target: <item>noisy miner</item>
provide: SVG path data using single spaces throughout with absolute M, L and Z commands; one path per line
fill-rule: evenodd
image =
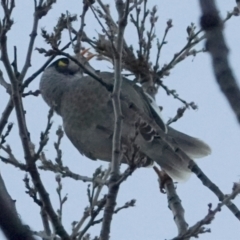
M 112 147 L 112 140 L 114 128 L 114 114 L 112 102 L 111 93 L 106 87 L 91 76 L 83 76 L 83 70 L 73 61 L 67 58 L 60 58 L 51 64 L 43 73 L 40 82 L 40 90 L 43 98 L 48 105 L 52 108 L 62 117 L 64 130 L 67 136 L 80 153 L 93 160 L 99 159 L 106 161 L 111 161 Z M 177 181 L 187 180 L 191 172 L 188 167 L 190 159 L 200 158 L 209 155 L 211 151 L 210 147 L 202 141 L 180 132 L 170 127 L 166 127 L 159 113 L 159 109 L 156 105 L 153 99 L 138 86 L 128 79 L 123 76 L 122 83 L 121 94 L 127 96 L 128 102 L 121 98 L 121 106 L 123 118 L 121 141 L 122 149 L 123 153 L 122 158 L 122 163 L 129 163 L 130 149 L 134 149 L 138 151 L 137 157 L 144 159 L 144 166 L 152 165 L 155 162 L 172 178 Z M 94 71 L 104 83 L 114 85 L 114 73 L 110 72 L 96 72 L 84 58 L 77 58 L 86 65 L 85 66 Z M 151 128 L 147 123 L 142 124 L 141 114 L 143 114 L 161 129 L 163 137 L 159 137 Z M 133 104 L 138 110 L 134 110 L 130 107 L 129 102 Z M 137 148 L 133 148 L 132 145 L 137 146 Z M 138 122 L 140 130 L 137 128 Z

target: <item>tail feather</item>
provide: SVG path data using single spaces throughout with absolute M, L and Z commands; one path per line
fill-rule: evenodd
M 183 182 L 187 180 L 188 180 L 191 175 L 191 172 L 188 167 L 190 159 L 181 149 L 179 149 L 175 151 L 169 147 L 166 147 L 162 152 L 162 154 L 160 158 L 156 159 L 156 161 L 165 172 L 173 179 L 179 182 Z
M 170 145 L 166 145 L 163 147 L 161 155 L 157 158 L 155 157 L 154 159 L 169 176 L 175 180 L 181 182 L 186 181 L 190 177 L 191 173 L 190 169 L 188 168 L 190 160 L 197 158 L 203 157 L 208 155 L 211 153 L 211 149 L 207 144 L 200 140 L 177 131 L 169 127 L 167 135 L 167 140 Z M 170 147 L 171 144 L 174 148 Z
M 175 129 L 169 128 L 166 137 L 167 142 L 164 143 L 160 138 L 151 137 L 152 132 L 147 127 L 143 126 L 142 129 L 141 134 L 144 140 L 143 151 L 149 158 L 154 160 L 158 164 L 160 165 L 161 169 L 165 171 L 170 177 L 177 181 L 182 182 L 187 180 L 191 175 L 191 171 L 188 167 L 189 163 L 192 159 L 206 156 L 211 153 L 211 149 L 207 144 L 200 140 L 177 131 Z M 150 137 L 147 135 L 150 134 Z
M 208 155 L 211 154 L 211 150 L 209 146 L 205 143 L 202 141 L 198 139 L 185 134 L 178 131 L 170 127 L 168 129 L 168 133 L 169 137 L 173 138 L 176 143 L 189 157 L 194 159 L 196 158 L 200 158 Z

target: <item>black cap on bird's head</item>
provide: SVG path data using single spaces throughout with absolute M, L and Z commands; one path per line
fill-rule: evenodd
M 75 66 L 76 65 L 71 66 L 70 64 L 70 60 L 67 58 L 61 58 L 54 61 L 51 65 L 50 64 L 48 68 L 52 68 L 54 67 L 57 71 L 58 72 L 59 72 L 65 75 L 72 75 L 79 71 L 80 69 L 77 65 Z
M 92 59 L 95 55 L 96 54 L 88 53 L 89 49 L 85 49 L 80 53 L 73 56 L 72 57 L 77 60 L 80 64 L 77 64 L 76 62 L 69 58 L 66 58 L 66 57 L 58 59 L 52 63 L 49 67 L 50 68 L 54 67 L 57 71 L 65 75 L 73 75 L 77 73 L 83 75 L 83 74 L 85 71 L 84 67 L 85 68 L 90 71 L 95 71 L 95 69 L 91 67 L 91 66 L 89 63 L 90 59 Z M 88 54 L 86 57 L 84 56 L 87 52 Z M 81 64 L 84 68 L 83 68 L 79 65 Z

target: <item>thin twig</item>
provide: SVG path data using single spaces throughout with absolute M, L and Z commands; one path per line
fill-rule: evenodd
M 178 53 L 174 54 L 174 55 L 171 61 L 167 64 L 163 66 L 161 70 L 157 72 L 157 73 L 160 79 L 161 78 L 165 75 L 168 75 L 169 70 L 173 68 L 176 64 L 185 59 L 186 55 L 187 57 L 186 53 L 190 51 L 190 49 L 204 39 L 205 38 L 204 34 L 202 37 L 198 38 L 197 38 L 200 33 L 202 33 L 202 30 L 200 30 L 188 38 L 188 42 L 185 45 Z
M 42 151 L 40 158 L 41 162 L 42 160 L 42 165 L 38 167 L 40 168 L 38 169 L 44 170 L 48 170 L 56 173 L 60 173 L 63 178 L 66 177 L 68 177 L 78 181 L 89 182 L 93 183 L 94 182 L 97 184 L 102 185 L 106 185 L 107 183 L 107 182 L 99 178 L 92 178 L 90 177 L 77 174 L 71 171 L 67 166 L 61 165 L 57 163 L 54 164 L 52 161 L 46 159 L 45 155 Z
M 71 235 L 72 238 L 77 235 L 79 231 L 89 216 L 92 216 L 94 210 L 94 206 L 95 207 L 99 205 L 99 201 L 98 199 L 104 185 L 103 184 L 99 184 L 95 181 L 92 182 L 92 183 L 94 190 L 96 185 L 97 187 L 97 192 L 93 191 L 92 196 L 90 200 L 90 203 L 91 207 L 86 207 L 82 217 L 78 223 L 73 227 L 73 231 Z M 111 169 L 109 165 L 109 169 L 105 170 L 101 179 L 106 182 L 107 182 L 107 178 L 109 177 L 110 171 Z M 95 176 L 92 178 L 95 179 Z M 101 204 L 101 199 L 100 202 Z M 97 169 L 96 171 L 98 171 Z
M 94 221 L 95 219 L 103 208 L 104 208 L 105 205 L 107 200 L 106 197 L 107 196 L 104 196 L 99 203 L 97 207 L 97 209 L 92 212 L 91 217 L 89 221 L 84 228 L 80 233 L 78 239 L 79 240 L 81 240 L 84 235 L 90 227 L 94 225 Z
M 225 198 L 225 196 L 221 190 L 206 176 L 193 160 L 191 160 L 188 167 L 193 172 L 194 172 L 201 181 L 205 187 L 206 186 L 208 188 L 218 197 L 219 201 L 223 201 Z M 239 221 L 240 221 L 240 212 L 236 205 L 231 201 L 229 200 L 226 204 L 226 205 L 228 208 Z
M 0 156 L 0 160 L 5 163 L 8 164 L 10 164 L 22 170 L 23 171 L 28 171 L 28 169 L 26 165 L 26 164 L 21 163 L 18 161 L 16 160 L 15 162 L 11 157 L 7 158 L 6 158 L 2 156 Z
M 31 58 L 34 46 L 35 40 L 37 35 L 37 31 L 39 19 L 39 15 L 38 15 L 37 11 L 39 11 L 41 6 L 35 6 L 34 18 L 33 23 L 32 31 L 30 35 L 30 40 L 28 46 L 28 48 L 24 65 L 22 70 L 18 78 L 19 82 L 22 82 L 26 74 L 28 69 L 31 65 Z
M 166 25 L 165 31 L 161 42 L 160 44 L 158 39 L 157 46 L 157 51 L 155 64 L 153 68 L 155 72 L 156 73 L 159 67 L 159 61 L 162 48 L 164 45 L 165 43 L 166 45 L 166 38 L 168 33 L 170 29 L 171 28 L 173 27 L 172 22 L 172 21 L 170 18 L 167 22 L 167 27 Z
M 53 114 L 54 112 L 52 108 L 50 108 L 49 111 L 47 119 L 47 124 L 45 129 L 44 132 L 41 132 L 40 139 L 39 147 L 35 154 L 34 158 L 36 162 L 38 160 L 43 149 L 47 144 L 47 143 L 49 139 L 48 134 L 49 136 L 49 132 L 52 126 L 52 120 Z
M 18 47 L 14 46 L 14 62 L 13 60 L 12 64 L 14 71 L 15 76 L 18 78 L 19 74 L 20 74 L 18 70 L 18 65 L 17 52 L 17 48 Z
M 14 107 L 11 97 L 10 98 L 2 114 L 2 116 L 0 120 L 0 135 L 2 135 L 2 132 L 8 121 L 8 119 Z
M 124 209 L 126 209 L 130 207 L 134 207 L 136 202 L 136 201 L 137 200 L 133 199 L 129 201 L 124 204 L 123 206 L 116 208 L 116 210 L 114 210 L 114 214 L 116 214 L 120 211 Z M 103 220 L 103 218 L 100 218 L 100 219 L 93 221 L 92 225 L 98 224 L 102 222 Z
M 122 80 L 121 72 L 122 70 L 122 55 L 124 32 L 125 28 L 127 25 L 127 21 L 129 10 L 129 0 L 126 1 L 125 4 L 120 0 L 116 0 L 116 6 L 118 13 L 118 31 L 116 45 L 117 54 L 114 55 L 115 71 L 115 78 L 114 87 L 112 95 L 112 99 L 114 112 L 114 128 L 112 153 L 111 170 L 109 184 L 109 190 L 106 205 L 104 211 L 102 226 L 100 234 L 100 240 L 109 240 L 110 228 L 111 224 L 115 206 L 116 204 L 116 200 L 119 188 L 120 185 L 114 184 L 118 181 L 120 173 L 119 174 L 120 163 L 122 155 L 121 150 L 121 144 L 122 118 L 122 113 L 121 108 L 120 95 Z
M 80 52 L 81 47 L 81 43 L 83 35 L 84 32 L 83 32 L 85 25 L 85 17 L 87 12 L 89 8 L 89 4 L 91 8 L 91 6 L 90 3 L 91 5 L 90 1 L 83 1 L 83 8 L 81 16 L 80 15 L 81 21 L 80 28 L 77 34 L 77 38 L 76 43 L 74 47 L 74 53 L 76 53 L 76 54 Z
M 92 201 L 92 205 L 95 206 L 97 203 L 98 199 L 103 187 L 105 186 L 102 184 L 98 184 L 97 188 L 97 192 L 96 190 L 94 197 Z M 110 174 L 111 169 L 110 166 L 109 166 L 107 170 L 106 169 L 104 175 L 102 179 L 103 179 L 103 181 L 107 182 L 107 180 Z
M 6 89 L 7 93 L 11 94 L 11 85 L 4 80 L 6 79 L 4 79 L 2 71 L 0 69 L 0 85 L 1 85 Z
M 221 211 L 221 209 L 225 204 L 226 206 L 228 202 L 233 199 L 239 194 L 240 194 L 240 185 L 239 183 L 235 183 L 231 194 L 227 195 L 215 208 L 216 209 L 212 209 L 212 205 L 210 203 L 208 213 L 205 217 L 192 226 L 182 235 L 179 234 L 178 236 L 172 239 L 173 240 L 184 240 L 188 239 L 192 237 L 198 238 L 199 236 L 199 234 L 204 234 L 202 233 L 210 232 L 210 229 L 207 229 L 203 226 L 210 224 L 213 220 L 216 214 Z
M 60 222 L 62 222 L 63 206 L 64 204 L 67 200 L 67 196 L 66 194 L 63 198 L 62 195 L 62 189 L 61 176 L 59 175 L 57 175 L 55 179 L 56 179 L 58 186 L 56 190 L 59 198 L 59 202 L 60 206 L 58 210 L 57 210 L 59 217 Z

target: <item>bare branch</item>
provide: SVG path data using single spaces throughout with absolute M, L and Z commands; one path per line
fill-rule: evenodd
M 190 170 L 195 173 L 198 178 L 200 179 L 204 186 L 205 186 L 208 188 L 218 197 L 219 201 L 223 201 L 225 198 L 225 196 L 219 188 L 207 177 L 197 165 L 194 161 L 191 160 L 188 167 L 189 167 Z M 239 221 L 240 221 L 240 212 L 236 205 L 231 201 L 229 200 L 227 203 L 226 201 L 226 205 L 228 208 Z
M 176 189 L 174 185 L 173 181 L 168 175 L 161 171 L 156 167 L 154 167 L 154 169 L 157 174 L 159 178 L 159 183 L 160 191 L 163 192 L 162 189 L 163 187 L 166 191 L 166 192 L 168 200 L 168 205 L 173 214 L 174 219 L 176 226 L 177 226 L 179 235 L 183 235 L 187 230 L 188 229 L 188 225 L 185 219 L 184 215 L 185 211 L 181 203 L 181 201 L 178 195 L 177 194 Z
M 137 200 L 133 199 L 129 201 L 124 204 L 123 206 L 116 208 L 116 210 L 114 210 L 114 214 L 116 214 L 120 211 L 124 209 L 126 209 L 130 207 L 134 207 L 136 202 L 136 201 Z M 98 224 L 102 222 L 103 220 L 103 218 L 100 218 L 100 219 L 93 221 L 92 225 Z
M 47 215 L 46 211 L 43 210 L 45 209 L 41 209 L 40 213 L 44 229 L 45 232 L 47 236 L 51 236 L 52 233 L 51 230 L 49 223 L 48 215 Z
M 7 127 L 7 129 L 6 133 L 1 136 L 0 146 L 6 142 L 6 139 L 7 137 L 10 133 L 12 129 L 13 125 L 13 123 L 9 123 Z
M 52 126 L 52 122 L 51 120 L 53 116 L 54 111 L 52 110 L 54 109 L 49 109 L 48 117 L 47 120 L 47 124 L 46 128 L 44 132 L 41 132 L 39 147 L 34 157 L 36 162 L 38 160 L 43 149 L 46 145 L 49 139 L 48 137 L 49 133 L 50 130 Z
M 165 44 L 167 43 L 166 40 L 167 35 L 170 29 L 171 28 L 173 27 L 172 22 L 172 21 L 170 18 L 167 22 L 167 27 L 166 25 L 165 31 L 161 42 L 160 44 L 158 39 L 157 46 L 157 53 L 156 57 L 155 66 L 153 68 L 155 72 L 156 73 L 159 68 L 159 61 L 162 48 L 164 45 Z
M 56 173 L 60 173 L 62 177 L 67 177 L 71 178 L 75 180 L 86 182 L 97 182 L 95 183 L 101 185 L 105 185 L 108 183 L 99 178 L 92 178 L 85 176 L 80 175 L 73 172 L 66 166 L 58 164 L 59 163 L 54 164 L 51 160 L 47 160 L 44 153 L 42 152 L 40 159 L 42 161 L 42 165 L 38 167 L 40 168 L 38 169 L 44 170 L 48 170 Z
M 104 211 L 102 226 L 100 234 L 100 240 L 108 240 L 109 238 L 111 222 L 112 222 L 112 217 L 116 203 L 116 200 L 119 188 L 119 185 L 115 185 L 119 178 L 119 173 L 120 163 L 122 155 L 121 150 L 121 142 L 122 120 L 122 115 L 120 97 L 122 78 L 121 72 L 122 70 L 122 54 L 124 34 L 125 27 L 127 26 L 127 21 L 129 10 L 129 0 L 127 0 L 124 5 L 123 0 L 116 0 L 116 8 L 118 12 L 118 31 L 116 45 L 117 54 L 114 55 L 115 71 L 114 78 L 115 78 L 113 91 L 112 94 L 112 100 L 114 112 L 114 130 L 112 146 L 112 151 L 111 170 L 109 184 L 109 190 L 106 205 Z
M 34 91 L 30 91 L 23 93 L 22 92 L 22 97 L 33 96 L 37 97 L 38 95 L 39 97 L 40 91 L 41 90 L 36 90 Z
M 98 200 L 100 194 L 102 190 L 103 186 L 102 184 L 98 184 L 97 182 L 93 181 L 92 184 L 92 192 L 90 195 L 89 190 L 89 185 L 88 188 L 88 194 L 90 207 L 86 207 L 84 211 L 83 215 L 79 222 L 74 224 L 73 229 L 73 231 L 71 235 L 72 238 L 77 235 L 82 226 L 89 216 L 91 216 L 92 219 L 93 214 L 96 214 L 92 212 L 96 211 L 94 209 L 96 206 L 98 210 L 99 204 L 103 206 L 104 207 L 103 203 L 104 205 L 105 203 L 101 201 L 103 200 Z M 93 179 L 95 179 L 98 177 L 104 181 L 107 182 L 107 179 L 109 176 L 111 168 L 109 167 L 107 170 L 103 171 L 101 170 L 101 166 L 99 169 L 98 167 L 93 175 Z M 94 224 L 92 220 L 90 220 L 92 224 L 93 226 Z M 85 233 L 83 232 L 79 232 L 83 235 Z M 97 210 L 99 214 L 100 211 Z M 85 232 L 88 230 L 86 229 L 85 228 L 86 231 Z M 96 191 L 94 190 L 97 189 Z M 89 227 L 91 226 L 90 224 Z
M 29 45 L 28 43 L 28 48 L 24 65 L 22 70 L 18 79 L 21 83 L 22 82 L 26 74 L 28 69 L 31 65 L 31 58 L 34 45 L 37 34 L 38 23 L 40 18 L 39 12 L 37 12 L 42 10 L 42 6 L 40 4 L 39 6 L 35 6 L 34 16 L 33 23 L 32 32 L 31 30 Z M 15 64 L 17 64 L 16 62 Z
M 1 211 L 0 218 L 0 225 L 1 229 L 5 235 L 8 239 L 31 240 L 32 240 L 36 239 L 32 236 L 33 235 L 28 225 L 23 225 L 20 219 L 16 209 L 15 202 L 8 193 L 1 175 L 0 176 L 0 207 Z
M 2 143 L 0 144 L 0 149 L 1 149 L 7 153 L 8 154 L 8 158 L 7 158 L 0 156 L 1 161 L 3 161 L 5 163 L 10 164 L 22 170 L 23 171 L 27 171 L 28 169 L 27 170 L 27 165 L 22 163 L 18 160 L 16 158 L 12 152 L 12 150 L 10 146 L 8 145 L 6 145 L 6 147 L 2 145 Z M 2 141 L 3 143 L 4 142 L 6 135 L 5 133 L 2 137 Z
M 169 70 L 173 68 L 175 65 L 183 60 L 188 56 L 189 56 L 189 53 L 192 48 L 193 47 L 205 38 L 205 36 L 198 37 L 202 31 L 203 30 L 200 30 L 195 33 L 192 31 L 196 28 L 195 27 L 194 25 L 191 25 L 191 33 L 188 37 L 188 41 L 185 45 L 178 53 L 174 54 L 173 58 L 172 59 L 169 63 L 164 65 L 161 70 L 158 71 L 157 74 L 160 77 L 158 78 L 162 78 L 164 76 L 169 75 Z
M 6 89 L 7 93 L 9 93 L 10 95 L 11 91 L 11 85 L 4 80 L 6 79 L 4 79 L 2 71 L 0 69 L 0 85 L 1 85 Z
M 12 100 L 11 96 L 2 114 L 2 116 L 0 120 L 0 134 L 1 136 L 2 132 L 8 121 L 8 119 L 14 107 Z
M 199 236 L 197 235 L 202 234 L 208 232 L 210 232 L 210 229 L 205 229 L 204 225 L 206 225 L 210 224 L 213 220 L 216 214 L 221 211 L 221 208 L 225 205 L 232 199 L 234 199 L 239 193 L 240 195 L 240 185 L 239 183 L 235 183 L 231 194 L 225 196 L 225 198 L 217 205 L 215 209 L 212 210 L 212 204 L 209 204 L 208 214 L 202 219 L 192 226 L 182 235 L 180 235 L 172 239 L 173 240 L 183 240 L 188 239 L 192 237 L 198 238 Z
M 172 96 L 176 99 L 177 99 L 184 104 L 186 108 L 187 108 L 191 107 L 193 110 L 197 109 L 197 105 L 193 102 L 188 102 L 184 100 L 184 99 L 180 97 L 178 93 L 177 94 L 176 90 L 172 89 L 170 89 L 165 85 L 161 82 L 158 84 L 166 91 L 167 95 L 171 95 Z
M 63 198 L 62 195 L 62 188 L 61 177 L 62 176 L 58 175 L 55 177 L 56 183 L 57 181 L 58 186 L 56 190 L 59 198 L 59 204 L 60 206 L 58 210 L 57 211 L 59 216 L 60 222 L 62 222 L 63 206 L 66 201 L 67 201 L 67 196 L 66 194 Z
M 84 32 L 83 32 L 85 25 L 85 17 L 88 10 L 92 3 L 90 2 L 92 1 L 86 0 L 88 1 L 83 1 L 83 8 L 82 13 L 80 17 L 81 17 L 81 23 L 80 28 L 77 34 L 77 38 L 76 43 L 74 47 L 74 51 L 76 54 L 80 52 L 81 48 L 81 43 L 83 35 Z
M 92 212 L 91 217 L 89 221 L 82 231 L 80 233 L 78 237 L 79 240 L 81 240 L 84 235 L 91 226 L 94 225 L 94 221 L 97 216 L 98 216 L 99 212 L 103 209 L 105 205 L 107 200 L 107 196 L 104 196 L 99 202 L 97 206 L 97 209 Z
M 188 107 L 189 105 L 190 107 L 191 105 L 192 109 L 197 109 L 197 106 L 192 102 L 190 103 L 189 103 L 183 107 L 179 108 L 178 109 L 176 115 L 172 118 L 170 118 L 167 122 L 168 127 L 171 123 L 178 121 L 181 117 L 182 118 L 184 114 L 184 113 Z
M 223 25 L 217 10 L 214 0 L 200 0 L 200 6 L 202 11 L 201 24 L 202 27 L 206 33 L 207 42 L 206 43 L 207 49 L 211 55 L 213 67 L 216 79 L 219 86 L 229 103 L 237 118 L 240 124 L 240 104 L 239 106 L 240 98 L 240 90 L 231 68 L 228 61 L 228 49 L 224 39 L 223 32 L 222 34 L 223 29 Z
M 30 63 L 31 53 L 31 49 L 32 49 L 35 37 L 34 35 L 38 21 L 36 16 L 35 16 L 32 39 L 31 37 L 28 53 L 25 64 L 20 77 L 17 79 L 13 71 L 12 71 L 10 62 L 8 57 L 7 46 L 7 38 L 3 32 L 1 32 L 0 42 L 1 44 L 1 58 L 9 78 L 11 82 L 12 88 L 12 95 L 17 117 L 19 131 L 26 162 L 27 162 L 28 168 L 34 184 L 41 197 L 41 199 L 48 214 L 52 222 L 55 227 L 56 232 L 64 239 L 69 239 L 69 237 L 62 225 L 59 221 L 58 217 L 53 208 L 50 201 L 48 194 L 45 189 L 38 172 L 37 168 L 33 159 L 33 154 L 32 144 L 29 136 L 24 113 L 22 99 L 20 95 L 19 83 L 19 79 L 23 79 L 26 73 Z

